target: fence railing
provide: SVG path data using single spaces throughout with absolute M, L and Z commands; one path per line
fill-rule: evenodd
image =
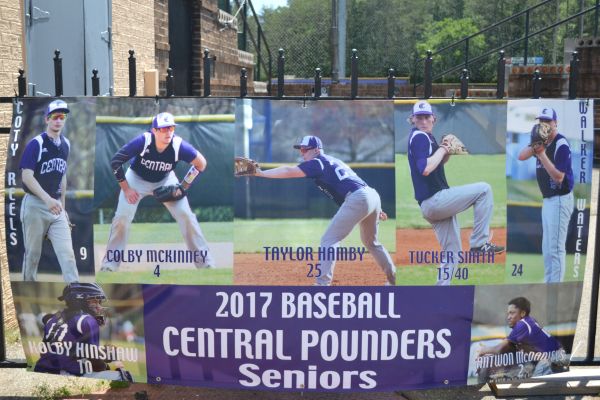
M 567 23 L 575 19 L 594 12 L 594 36 L 598 36 L 598 23 L 600 11 L 600 0 L 596 0 L 595 5 L 589 7 L 553 23 L 531 32 L 531 13 L 535 10 L 549 3 L 553 3 L 557 0 L 545 0 L 516 14 L 501 20 L 477 32 L 435 51 L 428 51 L 426 56 L 422 58 L 415 58 L 412 76 L 413 86 L 413 96 L 416 96 L 417 88 L 425 83 L 426 76 L 429 72 L 433 81 L 458 70 L 465 69 L 468 71 L 470 66 L 482 61 L 488 60 L 491 55 L 496 54 L 499 50 L 508 49 L 523 43 L 523 64 L 527 66 L 529 55 L 529 44 L 531 39 L 544 33 Z M 470 51 L 470 44 L 476 38 L 494 29 L 505 27 L 525 15 L 524 30 L 524 35 L 520 37 L 501 44 L 482 53 L 474 57 Z M 432 71 L 428 71 L 427 62 L 436 56 L 441 57 L 446 54 L 461 48 L 463 49 L 463 55 L 461 63 L 452 66 L 434 74 Z M 420 73 L 421 70 L 425 71 L 422 79 Z
M 278 49 L 276 93 L 265 98 L 285 98 L 285 49 Z M 350 62 L 351 68 L 349 99 L 355 99 L 359 97 L 359 58 L 357 49 L 352 49 Z M 580 61 L 575 50 L 570 61 L 568 92 L 568 99 L 577 99 L 577 83 L 579 79 L 579 71 Z M 429 51 L 424 61 L 423 99 L 431 98 L 434 77 L 432 73 L 433 67 L 433 53 Z M 205 48 L 203 60 L 203 97 L 210 97 L 212 92 L 211 77 L 212 61 L 209 50 Z M 496 98 L 501 99 L 505 97 L 505 52 L 501 49 L 498 53 L 497 66 L 497 79 Z M 63 96 L 63 79 L 62 60 L 58 48 L 53 59 L 54 65 L 55 97 Z M 137 75 L 136 59 L 134 50 L 129 50 L 128 64 L 129 80 L 129 92 L 128 96 L 133 97 L 137 95 L 136 79 Z M 391 99 L 395 97 L 396 78 L 394 69 L 389 69 L 387 79 L 387 89 L 383 98 Z M 460 82 L 460 95 L 462 99 L 467 99 L 470 81 L 469 69 L 464 68 L 461 73 Z M 313 92 L 312 98 L 317 99 L 321 97 L 322 91 L 322 72 L 320 68 L 315 68 Z M 166 78 L 166 97 L 176 96 L 174 82 L 176 78 L 171 68 L 168 68 Z M 534 73 L 532 89 L 532 98 L 540 98 L 542 72 L 537 68 Z M 19 76 L 17 77 L 18 97 L 23 97 L 27 95 L 27 83 L 24 69 L 19 69 Z M 248 78 L 246 68 L 240 68 L 240 97 L 248 97 Z M 93 68 L 91 77 L 92 91 L 92 96 L 100 96 L 100 77 L 97 70 Z M 415 92 L 413 97 L 417 97 Z

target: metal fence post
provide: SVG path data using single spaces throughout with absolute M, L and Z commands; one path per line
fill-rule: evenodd
M 53 60 L 54 62 L 55 89 L 55 97 L 59 97 L 63 95 L 63 87 L 62 64 L 62 59 L 60 56 L 60 52 L 57 48 L 54 52 L 55 56 Z
M 245 68 L 241 68 L 240 77 L 240 97 L 242 97 L 242 98 L 247 96 L 247 79 L 248 81 L 247 74 L 247 69 Z
M 504 50 L 499 51 L 499 58 L 497 64 L 497 84 L 496 99 L 504 99 L 505 79 L 505 69 L 506 63 Z
M 541 96 L 541 79 L 542 81 L 541 75 L 539 69 L 536 68 L 533 75 L 532 84 L 532 94 L 534 99 L 539 99 Z
M 321 83 L 322 85 L 321 69 L 316 67 L 315 72 L 315 76 L 314 81 L 315 79 L 314 86 L 314 97 L 317 98 L 321 97 L 322 91 Z
M 18 97 L 22 97 L 26 96 L 26 92 L 27 88 L 26 79 L 24 75 L 24 70 L 22 69 L 18 69 L 19 75 L 17 79 L 18 81 Z
M 97 96 L 100 94 L 99 77 L 97 76 L 98 72 L 98 70 L 93 68 L 92 73 L 91 81 L 92 83 L 92 96 Z
M 392 67 L 388 70 L 387 85 L 387 99 L 388 97 L 390 99 L 394 97 L 395 89 L 395 71 Z
M 134 55 L 134 50 L 130 48 L 129 53 L 128 63 L 129 69 L 129 96 L 131 97 L 136 96 L 136 90 L 137 92 L 136 83 L 136 59 Z
M 468 96 L 469 76 L 469 72 L 466 68 L 462 70 L 460 78 L 460 88 L 461 92 L 460 97 L 462 99 L 466 99 Z
M 284 49 L 282 47 L 278 50 L 277 75 L 277 97 L 280 98 L 284 96 L 284 72 L 285 62 Z
M 568 99 L 573 99 L 577 98 L 577 88 L 579 77 L 579 67 L 580 61 L 578 57 L 578 52 L 574 51 L 572 54 L 572 58 L 570 61 L 569 87 L 568 92 Z
M 351 98 L 354 99 L 357 97 L 358 93 L 358 62 L 357 49 L 352 49 L 351 64 Z
M 170 97 L 174 96 L 174 83 L 172 71 L 172 68 L 167 68 L 166 85 L 166 97 Z
M 204 49 L 203 71 L 203 85 L 204 89 L 203 96 L 208 98 L 211 94 L 211 61 L 209 57 L 209 53 L 210 53 L 209 49 Z
M 530 12 L 531 11 L 527 10 L 525 16 L 525 30 L 524 51 L 524 66 L 528 65 L 527 58 L 528 60 L 528 45 L 529 37 L 530 17 Z
M 427 56 L 425 60 L 424 77 L 424 98 L 427 99 L 431 98 L 432 94 L 432 51 L 427 49 Z

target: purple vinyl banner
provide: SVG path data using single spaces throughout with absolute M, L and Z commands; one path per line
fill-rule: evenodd
M 359 288 L 265 287 L 248 287 L 147 285 L 143 287 L 148 382 L 223 388 L 239 388 L 289 390 L 373 390 L 382 391 L 466 384 L 474 290 L 472 286 L 447 287 Z

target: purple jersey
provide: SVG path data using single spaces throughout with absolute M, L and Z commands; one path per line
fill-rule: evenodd
M 297 166 L 305 173 L 306 177 L 314 180 L 316 185 L 327 195 L 340 205 L 344 202 L 346 195 L 368 185 L 349 167 L 343 162 L 331 156 L 321 154 L 311 160 L 303 162 Z
M 33 371 L 38 372 L 60 373 L 60 371 L 65 371 L 73 375 L 81 376 L 84 372 L 77 360 L 83 357 L 76 357 L 76 347 L 78 343 L 99 345 L 99 326 L 97 320 L 89 314 L 80 311 L 74 314 L 67 315 L 65 311 L 54 314 L 45 324 L 43 340 L 48 347 L 50 347 L 51 351 L 41 355 Z M 61 345 L 67 342 L 71 344 L 70 354 L 65 354 L 57 349 L 66 347 Z
M 540 326 L 535 319 L 530 316 L 526 316 L 515 324 L 510 334 L 507 339 L 521 349 L 528 352 L 530 351 L 539 352 L 551 352 L 560 349 L 561 347 L 560 343 Z
M 126 161 L 131 160 L 131 168 L 140 177 L 146 181 L 151 182 L 158 182 L 165 178 L 171 171 L 175 169 L 177 163 L 180 159 L 190 164 L 197 156 L 197 150 L 178 136 L 174 136 L 171 142 L 163 152 L 157 152 L 154 135 L 150 132 L 145 132 L 133 139 L 119 150 L 110 162 L 118 181 L 124 180 L 124 175 L 121 167 Z
M 408 158 L 413 186 L 415 194 L 415 198 L 420 205 L 423 201 L 429 198 L 439 191 L 445 189 L 449 188 L 445 175 L 443 163 L 440 163 L 436 169 L 427 176 L 422 175 L 427 165 L 427 159 L 436 152 L 439 147 L 435 139 L 432 135 L 414 128 L 408 138 Z
M 558 195 L 564 195 L 569 193 L 573 190 L 574 180 L 571 161 L 571 151 L 567 140 L 563 135 L 557 134 L 554 139 L 547 147 L 545 151 L 549 159 L 557 169 L 565 174 L 562 183 L 558 184 L 552 180 L 540 161 L 536 157 L 536 175 L 538 184 L 541 192 L 544 198 L 548 198 Z
M 61 183 L 67 169 L 67 164 L 70 148 L 70 143 L 62 134 L 57 142 L 53 141 L 44 131 L 43 133 L 33 138 L 27 145 L 25 149 L 19 165 L 20 169 L 29 169 L 34 171 L 34 177 L 46 193 L 55 199 L 60 199 L 62 192 L 62 188 Z M 23 185 L 25 192 L 31 193 L 24 183 Z

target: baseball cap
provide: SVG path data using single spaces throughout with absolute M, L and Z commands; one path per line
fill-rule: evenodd
M 165 112 L 156 115 L 153 119 L 152 124 L 152 128 L 163 128 L 173 126 L 178 126 L 176 125 L 174 117 L 171 113 Z
M 411 115 L 433 115 L 432 107 L 431 106 L 427 101 L 423 100 L 421 100 L 414 104 L 413 109 L 413 114 Z
M 46 115 L 47 116 L 54 112 L 60 111 L 65 113 L 69 113 L 69 111 L 68 106 L 66 102 L 62 100 L 56 100 L 54 101 L 53 101 L 47 106 Z
M 557 119 L 557 114 L 555 110 L 551 108 L 543 108 L 540 113 L 536 118 L 538 119 L 545 120 L 552 120 L 556 121 Z
M 300 143 L 293 146 L 296 149 L 300 149 L 301 147 L 314 148 L 322 149 L 323 148 L 321 139 L 319 137 L 311 135 L 306 135 L 308 136 L 304 136 Z

